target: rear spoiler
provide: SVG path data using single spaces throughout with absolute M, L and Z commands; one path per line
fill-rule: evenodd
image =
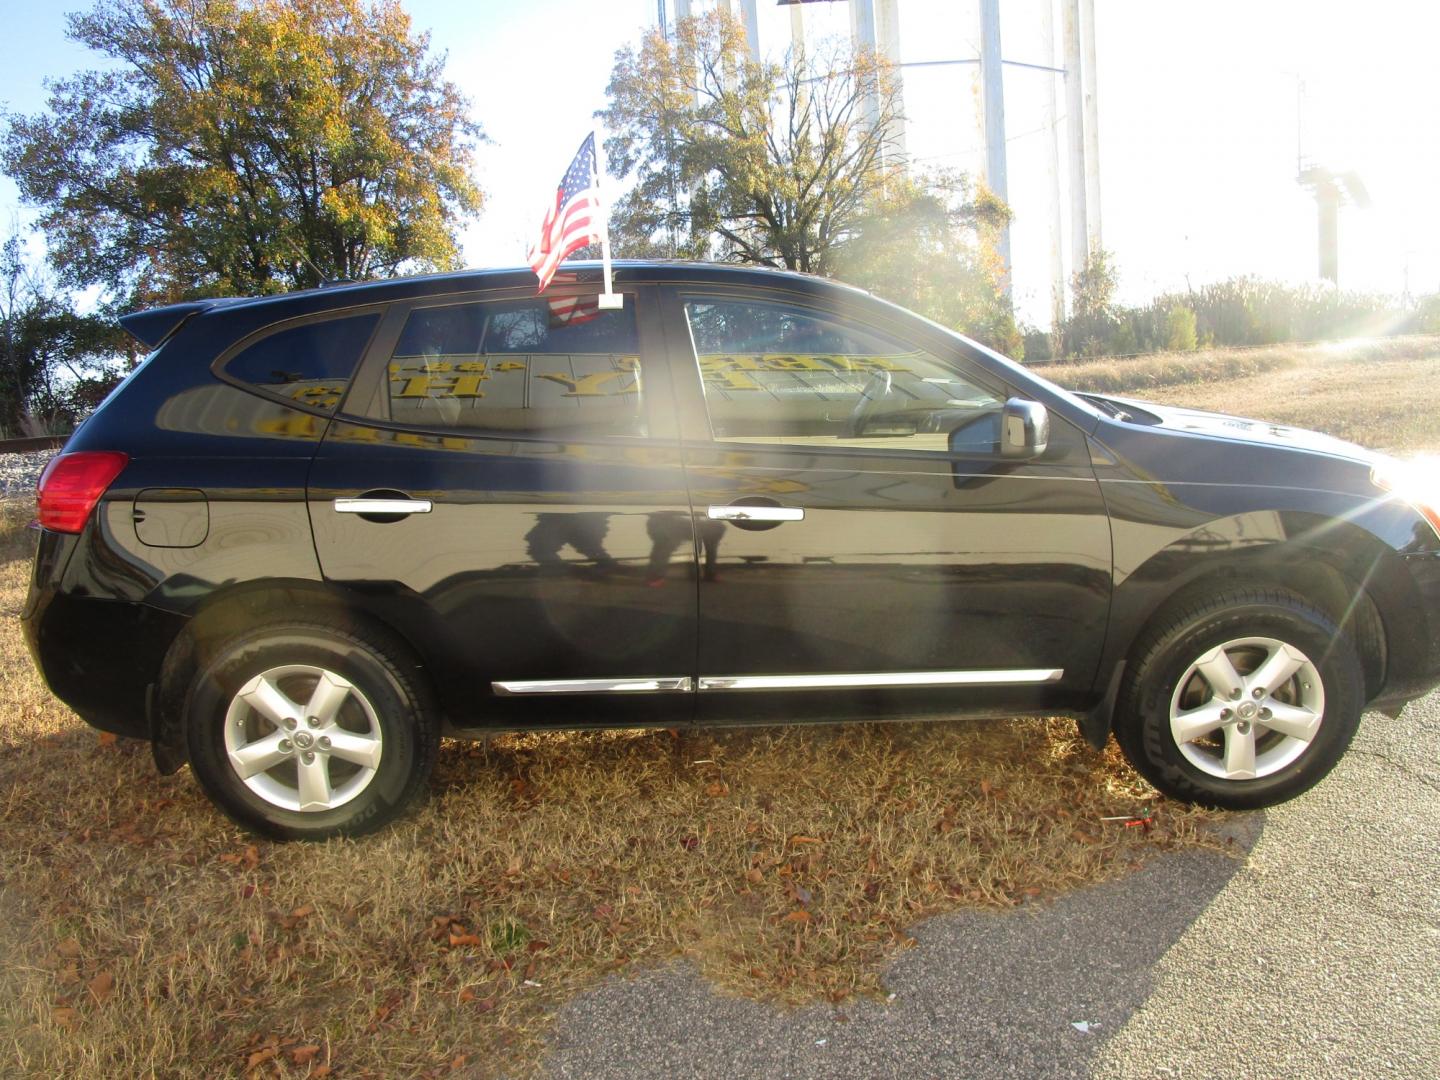
M 224 301 L 214 299 L 206 299 L 180 303 L 128 314 L 119 318 L 120 325 L 150 350 L 156 348 L 186 321 L 194 315 L 209 309 Z

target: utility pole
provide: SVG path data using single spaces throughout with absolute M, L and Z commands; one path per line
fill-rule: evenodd
M 980 0 L 979 9 L 981 29 L 981 62 L 986 150 L 986 183 L 992 193 L 1008 206 L 1008 187 L 999 0 Z M 1002 267 L 1000 286 L 1007 299 L 1011 296 L 1011 261 L 1009 224 L 1002 227 L 998 247 Z
M 905 153 L 905 137 L 903 119 L 903 88 L 900 63 L 898 0 L 850 0 L 852 47 L 857 51 L 871 52 L 890 65 L 895 88 L 892 116 L 886 130 L 883 145 L 885 157 L 903 160 Z M 878 94 L 868 94 L 864 103 L 864 113 L 867 124 L 873 128 L 880 121 L 880 104 Z
M 1084 93 L 1084 127 L 1086 204 L 1088 221 L 1088 251 L 1097 253 L 1103 250 L 1101 227 L 1101 200 L 1099 170 L 1097 68 L 1094 0 L 1081 0 L 1081 23 L 1082 81 Z
M 1060 156 L 1056 82 L 1053 74 L 1047 74 L 1045 95 L 1042 99 L 1042 118 L 1045 131 L 1050 212 L 1051 325 L 1053 334 L 1059 335 L 1064 323 L 1066 312 L 1066 284 L 1063 255 L 1063 220 L 1060 178 Z M 1058 67 L 1055 45 L 1053 4 L 1050 0 L 1041 0 L 1041 31 L 1043 55 L 1047 64 Z
M 1086 268 L 1090 257 L 1086 191 L 1086 163 L 1084 123 L 1084 101 L 1079 23 L 1079 0 L 1062 0 L 1065 62 L 1065 77 L 1069 158 L 1068 179 L 1071 196 L 1071 274 L 1079 273 Z

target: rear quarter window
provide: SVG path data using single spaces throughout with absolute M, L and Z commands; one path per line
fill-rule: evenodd
M 378 311 L 361 314 L 305 322 L 276 329 L 241 349 L 221 366 L 226 376 L 271 395 L 283 397 L 300 406 L 332 413 L 346 392 L 359 361 L 380 319 Z

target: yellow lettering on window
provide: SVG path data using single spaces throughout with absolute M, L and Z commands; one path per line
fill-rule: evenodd
M 565 396 L 571 397 L 639 393 L 639 379 L 632 379 L 629 385 L 622 387 L 610 387 L 606 385 L 624 377 L 631 377 L 634 373 L 621 370 L 611 370 L 598 372 L 576 378 L 560 373 L 547 373 L 538 375 L 537 378 L 555 382 L 567 388 Z

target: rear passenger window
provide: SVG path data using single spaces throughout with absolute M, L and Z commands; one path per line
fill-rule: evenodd
M 268 392 L 285 396 L 304 406 L 332 412 L 343 396 L 379 319 L 378 312 L 304 323 L 274 332 L 247 347 L 225 364 L 225 374 Z
M 417 309 L 409 315 L 387 369 L 389 414 L 393 421 L 424 427 L 525 435 L 541 438 L 636 436 L 647 435 L 633 297 L 627 295 L 623 309 L 601 311 L 594 296 L 479 303 Z

